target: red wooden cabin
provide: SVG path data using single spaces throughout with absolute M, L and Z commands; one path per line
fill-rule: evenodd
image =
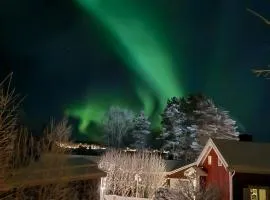
M 270 143 L 264 143 L 244 142 L 229 140 L 209 139 L 206 145 L 195 163 L 190 164 L 169 172 L 167 177 L 171 182 L 176 179 L 183 179 L 186 171 L 192 168 L 196 171 L 197 177 L 197 181 L 201 187 L 206 185 L 214 185 L 218 187 L 222 194 L 222 200 L 270 200 Z

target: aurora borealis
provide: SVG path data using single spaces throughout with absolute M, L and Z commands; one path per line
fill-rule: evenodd
M 158 98 L 159 104 L 158 111 L 161 112 L 165 104 L 167 99 L 173 96 L 183 96 L 183 88 L 179 82 L 179 77 L 174 73 L 176 64 L 173 59 L 171 46 L 166 41 L 164 31 L 162 33 L 161 23 L 153 17 L 156 13 L 152 10 L 152 15 L 144 9 L 140 1 L 113 0 L 109 1 L 104 1 L 78 0 L 78 2 L 89 14 L 89 16 L 94 16 L 104 27 L 104 34 L 108 34 L 108 42 L 123 60 L 127 67 L 136 74 L 145 84 L 138 83 L 133 85 L 144 110 L 149 117 L 153 114 L 154 106 L 154 98 Z M 84 131 L 91 120 L 93 120 L 91 116 L 95 116 L 95 120 L 100 121 L 105 111 L 104 108 L 109 109 L 103 106 L 101 106 L 96 103 L 86 100 L 86 105 L 81 108 L 74 108 L 67 111 L 68 114 L 81 119 L 80 131 Z M 110 100 L 110 103 L 114 102 Z
M 256 134 L 259 139 L 269 138 L 268 133 L 269 128 L 266 112 L 270 98 L 268 93 L 269 81 L 258 79 L 250 72 L 252 67 L 269 64 L 270 47 L 269 36 L 269 28 L 245 11 L 247 6 L 267 14 L 266 5 L 253 1 L 213 0 L 199 2 L 195 0 L 184 1 L 170 0 L 138 0 L 134 1 L 120 0 L 75 0 L 69 1 L 54 0 L 27 0 L 23 2 L 17 0 L 9 1 L 5 0 L 3 6 L 0 6 L 0 43 L 1 57 L 0 62 L 1 70 L 5 68 L 5 72 L 12 70 L 15 74 L 15 83 L 20 93 L 28 95 L 25 101 L 26 121 L 34 127 L 42 126 L 52 114 L 57 117 L 66 114 L 78 121 L 78 132 L 86 135 L 90 138 L 97 137 L 89 127 L 92 122 L 99 123 L 108 107 L 116 104 L 137 111 L 143 109 L 155 122 L 168 97 L 179 96 L 194 92 L 202 92 L 212 97 L 217 104 L 229 110 L 232 114 L 245 128 L 247 132 Z
M 129 67 L 141 77 L 150 86 L 163 102 L 165 99 L 174 95 L 183 95 L 181 84 L 178 84 L 178 77 L 173 73 L 175 63 L 174 62 L 172 54 L 172 50 L 168 50 L 170 46 L 166 44 L 166 40 L 162 37 L 166 34 L 162 33 L 162 28 L 157 26 L 163 23 L 151 18 L 154 14 L 149 13 L 149 10 L 144 11 L 139 5 L 139 1 L 128 1 L 122 0 L 112 1 L 103 1 L 79 0 L 84 8 L 91 14 L 93 14 L 105 27 L 110 34 L 112 34 L 112 45 L 125 62 L 127 67 Z

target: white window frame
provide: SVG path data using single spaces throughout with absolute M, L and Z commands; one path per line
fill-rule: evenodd
M 218 166 L 222 166 L 222 162 L 220 158 L 218 158 Z

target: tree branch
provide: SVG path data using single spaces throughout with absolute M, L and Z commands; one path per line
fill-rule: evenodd
M 270 25 L 270 20 L 267 19 L 258 13 L 253 10 L 252 10 L 248 8 L 247 7 L 247 11 L 254 15 L 255 16 L 261 19 L 265 24 Z

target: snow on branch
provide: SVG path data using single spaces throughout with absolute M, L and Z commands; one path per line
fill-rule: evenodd
M 246 10 L 255 16 L 262 20 L 265 24 L 270 25 L 270 20 L 269 20 L 257 12 L 251 9 L 247 8 Z

